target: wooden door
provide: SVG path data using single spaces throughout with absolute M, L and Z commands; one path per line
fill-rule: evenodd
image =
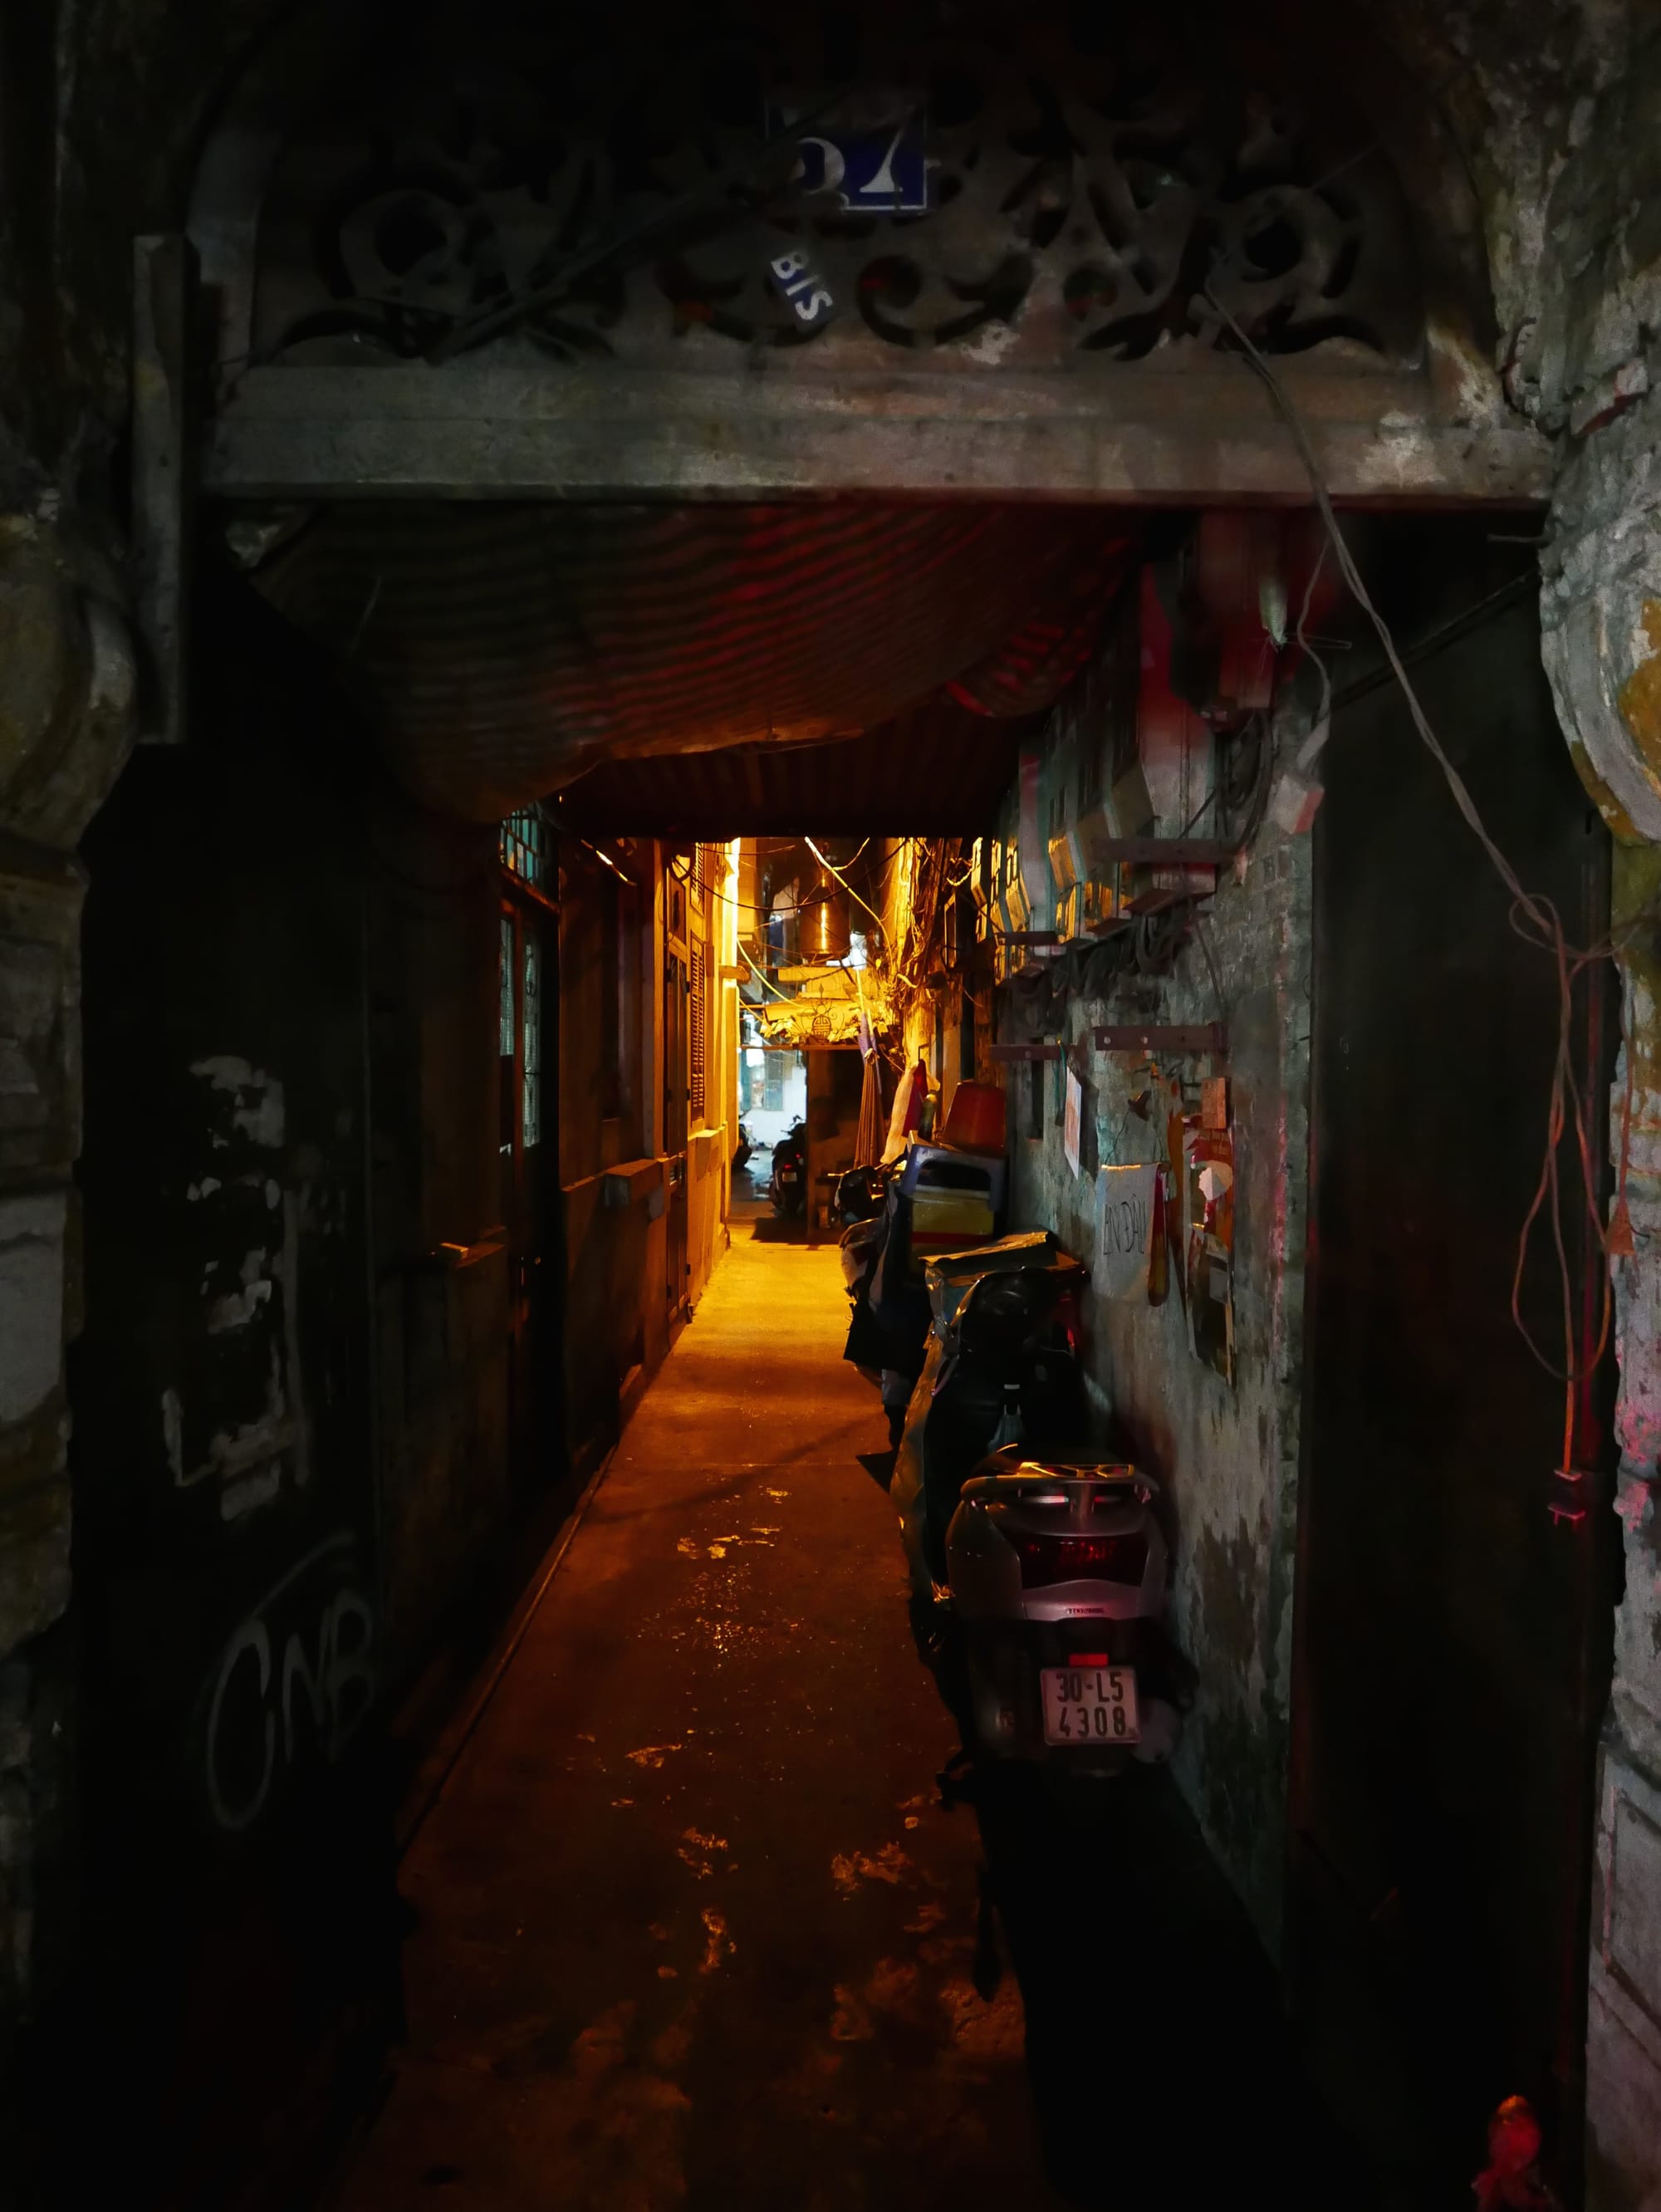
M 664 1150 L 668 1158 L 665 1222 L 665 1296 L 671 1320 L 685 1310 L 688 1282 L 687 1158 L 689 1126 L 690 981 L 687 956 L 672 945 L 666 957 L 664 995 Z
M 1519 1234 L 1539 1177 L 1559 1013 L 1555 964 L 1509 926 L 1510 899 L 1459 814 L 1393 683 L 1379 682 L 1340 705 L 1324 761 L 1328 791 L 1318 820 L 1306 1404 L 1296 1610 L 1291 1947 L 1310 2027 L 1382 2054 L 1426 2205 L 1468 2202 L 1488 2110 L 1512 2092 L 1534 2098 L 1571 2174 L 1579 2124 L 1593 1751 L 1607 1677 L 1615 1524 L 1606 1498 L 1581 1522 L 1553 1519 L 1551 1476 L 1561 1460 L 1565 1390 L 1531 1356 L 1509 1312 Z M 1461 627 L 1446 627 L 1413 661 L 1414 683 L 1488 823 L 1528 889 L 1553 900 L 1573 942 L 1594 944 L 1608 928 L 1608 837 L 1573 770 L 1541 669 L 1534 587 L 1529 583 Z M 1577 997 L 1572 1045 L 1601 1164 L 1613 1037 L 1606 963 Z M 1565 1216 L 1580 1362 L 1592 1364 L 1599 1274 L 1567 1146 Z M 1525 1281 L 1524 1310 L 1537 1341 L 1563 1356 L 1562 1291 L 1547 1230 Z M 1580 1401 L 1576 1460 L 1608 1468 L 1608 1357 Z
M 508 1244 L 511 1456 L 516 1486 L 527 1492 L 542 1488 L 557 1474 L 560 1413 L 559 1269 L 554 1255 L 553 1210 L 558 1198 L 556 1104 L 558 964 L 554 919 L 530 900 L 515 896 L 504 902 L 501 920 L 500 984 L 500 1128 L 503 1218 Z

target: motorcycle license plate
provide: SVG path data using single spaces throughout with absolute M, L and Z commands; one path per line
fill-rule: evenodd
M 794 1183 L 797 1179 L 797 1172 L 790 1169 L 781 1169 L 779 1175 L 779 1178 L 782 1183 Z
M 1099 1747 L 1134 1745 L 1140 1738 L 1135 1672 L 1131 1668 L 1040 1669 L 1046 1742 L 1060 1745 L 1090 1745 Z

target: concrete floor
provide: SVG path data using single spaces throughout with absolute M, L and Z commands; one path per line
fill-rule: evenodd
M 1363 2202 L 1300 2180 L 1328 2149 L 1281 2048 L 1269 1975 L 1165 1779 L 1112 1803 L 1067 1807 L 1008 1784 L 949 1807 L 935 1785 L 958 1732 L 910 1630 L 876 1395 L 840 1360 L 845 1311 L 835 1249 L 774 1241 L 745 1221 L 690 1326 L 642 1404 L 512 1665 L 402 1869 L 415 1923 L 405 1954 L 409 2036 L 387 2096 L 335 2199 L 344 2212 L 418 2205 L 619 2212 L 752 2206 L 842 2212 L 893 2208 Z

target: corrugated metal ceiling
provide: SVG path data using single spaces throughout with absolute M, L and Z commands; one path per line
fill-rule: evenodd
M 258 572 L 260 586 L 297 626 L 325 643 L 373 714 L 392 768 L 419 796 L 476 819 L 492 819 L 561 787 L 599 763 L 888 731 L 947 686 L 986 716 L 1031 714 L 1054 698 L 1086 653 L 1124 568 L 1124 526 L 1100 509 L 869 499 L 780 504 L 344 503 L 324 510 Z
M 589 835 L 645 836 L 714 842 L 742 835 L 976 836 L 986 830 L 1015 769 L 1021 741 L 1038 728 L 1042 717 L 995 720 L 973 713 L 943 696 L 905 716 L 853 738 L 811 745 L 761 744 L 687 755 L 615 761 L 594 769 L 558 795 L 558 819 Z

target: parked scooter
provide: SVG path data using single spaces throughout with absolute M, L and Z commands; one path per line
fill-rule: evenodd
M 805 1218 L 807 1201 L 806 1173 L 806 1136 L 804 1122 L 798 1119 L 773 1147 L 770 1194 L 775 1213 L 783 1218 Z
M 845 1228 L 873 1221 L 884 1212 L 892 1170 L 878 1166 L 861 1166 L 846 1170 L 838 1181 L 835 1202 L 837 1213 Z
M 1173 1756 L 1194 1686 L 1194 1671 L 1173 1644 L 1165 1627 L 1168 1553 L 1157 1510 L 1158 1486 L 1132 1466 L 1094 1454 L 1039 1452 L 1013 1443 L 991 1456 L 966 1484 L 945 1540 L 951 1601 L 961 1630 L 974 1737 L 982 1752 L 1112 1775 L 1131 1762 L 1160 1765 Z
M 882 1178 L 880 1190 L 874 1181 L 867 1195 L 878 1210 L 867 1218 L 852 1223 L 842 1236 L 842 1263 L 852 1312 L 844 1356 L 881 1389 L 891 1445 L 899 1445 L 912 1390 L 923 1368 L 930 1316 L 927 1292 L 910 1277 L 906 1216 L 898 1202 L 900 1168 L 853 1172 Z
M 922 1376 L 913 1394 L 891 1486 L 916 1595 L 949 1607 L 965 1659 L 971 1730 L 983 1752 L 1104 1772 L 1170 1758 L 1193 1685 L 1192 1672 L 1164 1632 L 1167 1548 L 1156 1510 L 1157 1486 L 1131 1466 L 1076 1443 L 1089 1431 L 1088 1408 L 1076 1355 L 1076 1292 L 1085 1272 L 1045 1232 L 1014 1237 L 928 1268 L 935 1317 Z
M 746 1126 L 740 1122 L 738 1129 L 738 1139 L 731 1163 L 732 1172 L 736 1175 L 743 1172 L 755 1149 Z
M 931 1261 L 926 1271 L 931 1317 L 918 1379 L 910 1396 L 891 1486 L 914 1592 L 921 1601 L 947 1595 L 946 1534 L 965 1482 L 988 1454 L 1011 1442 L 1064 1448 L 1088 1432 L 1088 1407 L 1076 1358 L 1076 1291 L 1086 1273 L 1047 1231 L 1016 1235 L 948 1260 Z

